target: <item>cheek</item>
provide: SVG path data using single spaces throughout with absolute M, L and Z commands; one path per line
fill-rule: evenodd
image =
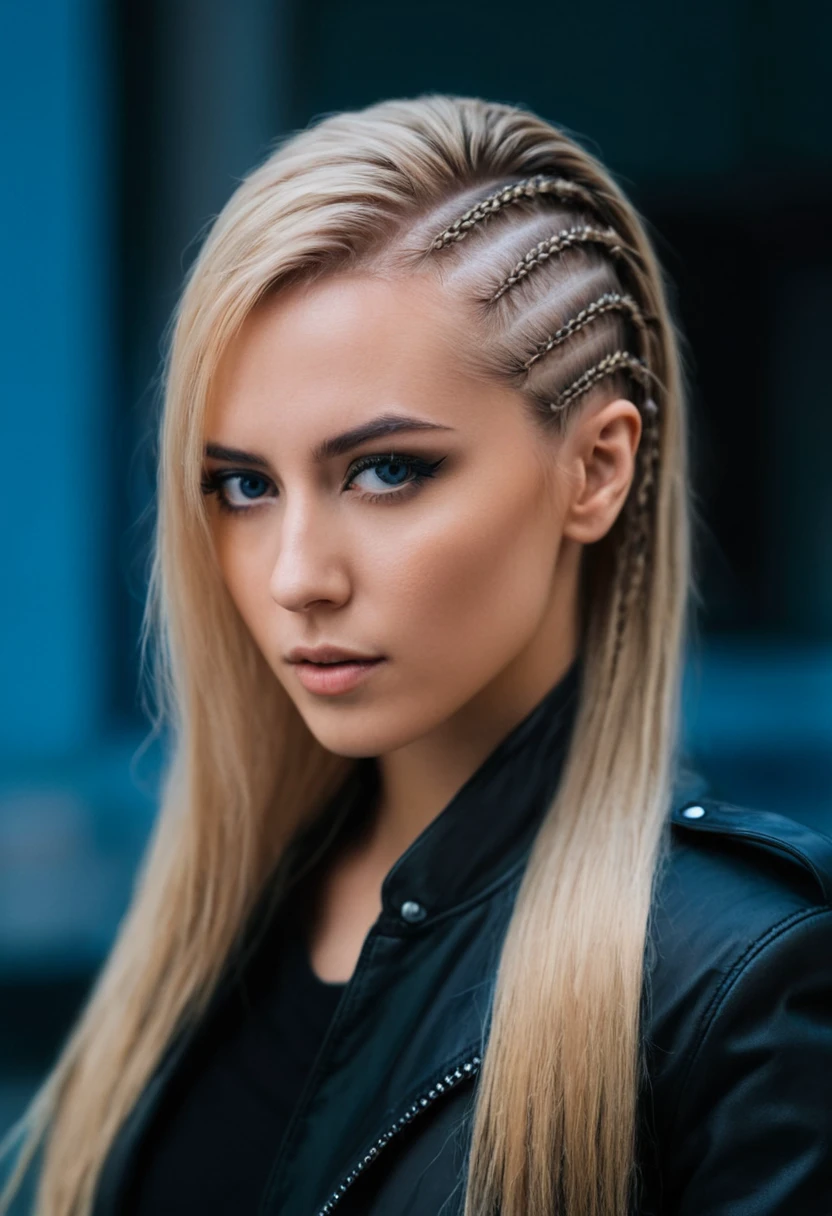
M 385 600 L 388 612 L 388 624 L 401 648 L 401 661 L 419 663 L 430 681 L 443 676 L 487 680 L 527 642 L 547 605 L 558 536 L 557 514 L 540 481 L 518 491 L 516 484 L 463 502 L 448 503 L 423 522 L 423 527 L 405 538 L 388 557 Z
M 274 605 L 268 594 L 269 565 L 267 553 L 253 543 L 255 536 L 245 537 L 243 528 L 235 529 L 218 527 L 214 534 L 216 553 L 223 580 L 230 596 L 256 643 L 266 656 L 270 657 L 269 643 L 273 628 Z M 271 650 L 275 644 L 271 637 Z

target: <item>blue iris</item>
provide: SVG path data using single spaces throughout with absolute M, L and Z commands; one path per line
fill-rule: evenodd
M 401 461 L 387 461 L 374 466 L 374 471 L 380 478 L 383 481 L 390 485 L 399 485 L 405 480 L 409 472 L 409 466 Z

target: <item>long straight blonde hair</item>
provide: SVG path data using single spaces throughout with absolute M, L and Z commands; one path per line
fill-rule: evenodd
M 313 738 L 251 638 L 220 578 L 200 487 L 206 406 L 219 358 L 257 301 L 289 284 L 340 272 L 437 275 L 458 300 L 472 337 L 462 356 L 476 374 L 499 377 L 516 387 L 543 426 L 565 429 L 590 392 L 638 393 L 645 421 L 632 490 L 610 533 L 585 551 L 581 585 L 583 677 L 577 720 L 557 793 L 538 833 L 503 947 L 477 1098 L 466 1197 L 466 1216 L 623 1216 L 632 1196 L 646 937 L 655 878 L 660 863 L 675 764 L 682 647 L 690 582 L 686 428 L 677 342 L 660 270 L 642 221 L 607 171 L 566 133 L 524 109 L 473 98 L 429 94 L 332 115 L 287 139 L 240 185 L 214 224 L 188 278 L 172 331 L 161 432 L 156 543 L 142 642 L 152 659 L 157 715 L 173 739 L 159 815 L 112 951 L 53 1069 L 10 1138 L 20 1151 L 0 1209 L 4 1210 L 39 1148 L 44 1149 L 36 1202 L 37 1216 L 88 1216 L 102 1166 L 115 1137 L 174 1036 L 201 1016 L 254 905 L 295 834 L 315 817 L 354 763 L 329 753 Z

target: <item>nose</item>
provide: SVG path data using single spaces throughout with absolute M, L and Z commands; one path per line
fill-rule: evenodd
M 293 507 L 285 510 L 281 525 L 278 555 L 270 577 L 269 589 L 274 601 L 291 612 L 303 612 L 316 605 L 342 606 L 351 595 L 351 583 L 343 544 L 339 540 L 333 521 L 314 509 L 312 504 L 296 501 Z

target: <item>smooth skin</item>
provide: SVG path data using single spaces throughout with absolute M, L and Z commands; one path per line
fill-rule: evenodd
M 267 299 L 250 315 L 222 362 L 206 421 L 206 443 L 259 455 L 264 465 L 206 456 L 205 476 L 239 474 L 222 481 L 222 494 L 239 512 L 222 512 L 216 493 L 207 500 L 223 579 L 253 638 L 315 737 L 329 750 L 345 756 L 378 756 L 382 794 L 370 829 L 353 847 L 335 858 L 321 882 L 307 939 L 312 967 L 326 982 L 346 982 L 354 969 L 364 938 L 380 911 L 380 886 L 390 868 L 501 740 L 563 675 L 578 652 L 578 574 L 583 548 L 606 535 L 624 504 L 633 476 L 642 423 L 637 406 L 625 399 L 588 398 L 564 437 L 544 434 L 517 390 L 475 378 L 460 355 L 469 339 L 459 304 L 431 278 L 414 276 L 396 280 L 352 274 L 293 287 Z M 327 643 L 384 659 L 356 689 L 333 697 L 309 692 L 285 657 L 292 647 Z M 329 456 L 314 450 L 325 441 L 380 417 L 416 418 L 432 429 L 406 429 Z M 355 473 L 356 461 L 370 454 L 390 461 Z M 436 462 L 435 474 L 418 479 L 419 468 Z

